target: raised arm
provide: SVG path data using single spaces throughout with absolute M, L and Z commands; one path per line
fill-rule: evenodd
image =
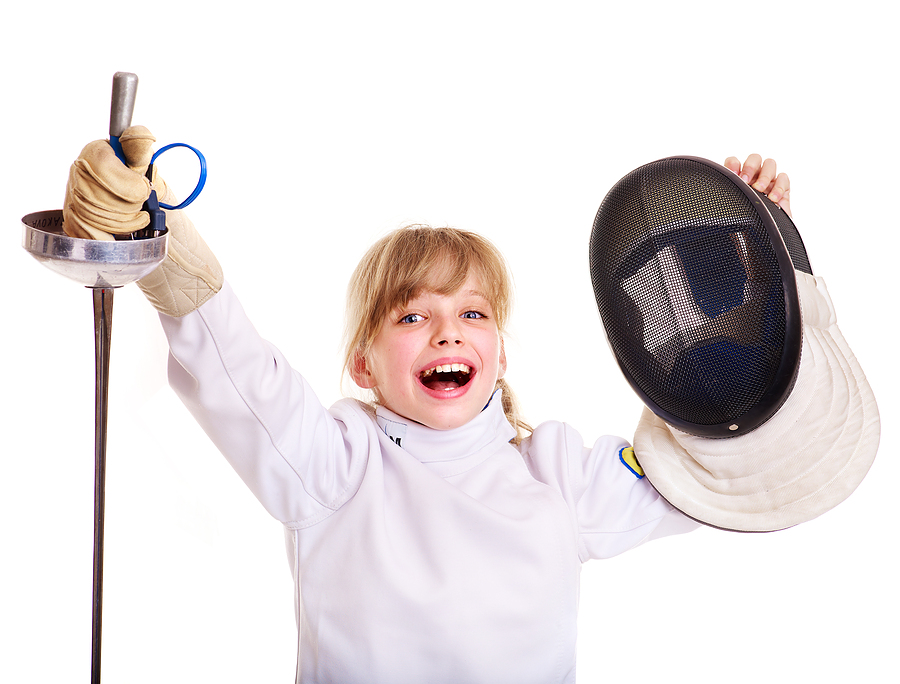
M 170 383 L 202 427 L 270 513 L 284 523 L 304 525 L 326 517 L 356 491 L 367 458 L 370 428 L 356 410 L 326 411 L 302 377 L 291 369 L 284 357 L 257 334 L 225 280 L 218 261 L 183 211 L 167 211 L 168 255 L 161 267 L 138 283 L 159 314 L 170 345 Z M 115 235 L 140 230 L 148 220 L 141 207 L 153 188 L 167 204 L 176 204 L 163 180 L 155 175 L 151 184 L 145 176 L 154 139 L 145 127 L 130 127 L 119 138 L 129 166 L 122 165 L 106 141 L 89 143 L 71 168 L 65 203 L 65 226 L 68 233 L 87 239 L 114 239 Z

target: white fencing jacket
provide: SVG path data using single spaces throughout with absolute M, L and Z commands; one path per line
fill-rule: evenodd
M 386 683 L 424 682 L 545 684 L 574 681 L 580 563 L 592 558 L 609 558 L 652 538 L 696 527 L 619 461 L 625 441 L 605 436 L 588 449 L 574 429 L 558 421 L 542 424 L 517 448 L 508 442 L 514 435 L 496 396 L 477 419 L 453 431 L 435 431 L 379 407 L 376 414 L 355 400 L 343 399 L 327 410 L 279 352 L 260 338 L 228 285 L 194 313 L 177 319 L 161 315 L 171 349 L 170 382 L 185 404 L 267 510 L 286 527 L 300 636 L 297 682 Z

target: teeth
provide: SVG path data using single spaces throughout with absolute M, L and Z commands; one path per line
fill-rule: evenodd
M 462 372 L 467 374 L 471 372 L 471 368 L 464 364 L 455 363 L 451 364 L 438 365 L 423 372 L 422 376 L 427 377 L 435 373 L 439 373 Z

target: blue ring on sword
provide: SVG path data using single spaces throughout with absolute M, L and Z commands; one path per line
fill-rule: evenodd
M 163 209 L 172 210 L 180 210 L 189 205 L 195 200 L 202 190 L 205 185 L 207 174 L 207 166 L 205 157 L 201 152 L 192 146 L 184 143 L 172 143 L 161 148 L 154 153 L 151 159 L 150 165 L 152 166 L 161 154 L 175 147 L 184 147 L 189 149 L 197 155 L 200 163 L 200 176 L 194 189 L 188 197 L 178 205 L 170 205 L 160 202 L 159 204 Z

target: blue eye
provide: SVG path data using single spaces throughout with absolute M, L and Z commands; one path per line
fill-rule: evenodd
M 412 313 L 414 314 L 408 314 L 402 317 L 399 322 L 402 323 L 415 323 L 425 319 L 419 314 Z
M 479 312 L 475 311 L 466 311 L 462 316 L 462 318 L 469 319 L 476 319 L 485 318 L 485 315 Z

